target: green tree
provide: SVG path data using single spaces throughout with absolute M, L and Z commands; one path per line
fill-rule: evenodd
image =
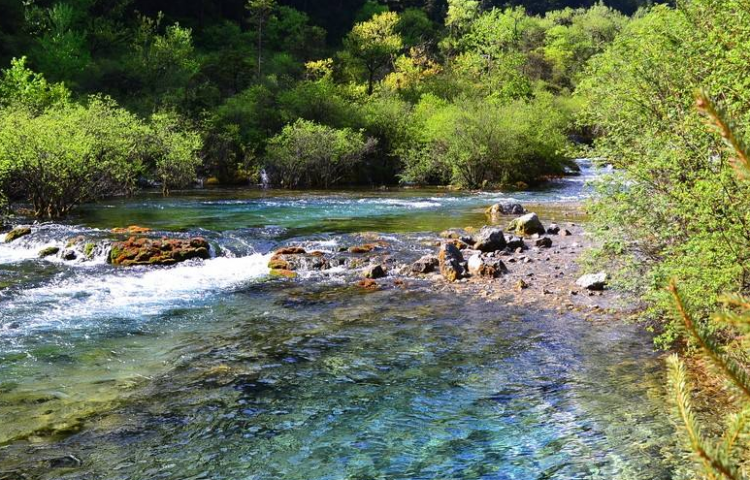
M 344 41 L 344 46 L 349 59 L 366 70 L 367 80 L 367 93 L 372 96 L 377 76 L 392 60 L 402 47 L 402 40 L 396 30 L 399 20 L 398 14 L 391 12 L 386 12 L 375 15 L 371 20 L 356 24 Z
M 348 180 L 353 171 L 362 161 L 365 155 L 374 147 L 375 140 L 365 139 L 362 133 L 346 129 L 335 129 L 304 120 L 299 120 L 285 127 L 281 133 L 270 140 L 266 154 L 266 168 L 271 172 L 272 180 L 285 188 L 318 187 L 328 188 Z
M 264 28 L 273 12 L 276 7 L 276 0 L 248 0 L 246 7 L 250 15 L 250 21 L 255 25 L 257 38 L 257 72 L 258 82 L 262 77 L 262 55 Z
M 70 98 L 70 91 L 62 84 L 49 84 L 44 76 L 29 69 L 26 65 L 26 56 L 12 60 L 10 68 L 3 70 L 0 80 L 0 106 L 8 106 L 13 105 L 25 107 L 34 113 L 39 113 L 54 105 L 67 103 Z

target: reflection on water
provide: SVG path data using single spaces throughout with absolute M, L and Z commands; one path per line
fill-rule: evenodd
M 634 325 L 593 325 L 575 316 L 543 310 L 523 311 L 506 305 L 453 297 L 416 281 L 409 290 L 394 288 L 366 293 L 336 277 L 287 282 L 267 278 L 268 251 L 286 242 L 329 251 L 364 241 L 366 231 L 378 231 L 405 262 L 428 252 L 423 232 L 485 223 L 483 208 L 509 194 L 461 194 L 420 190 L 392 192 L 300 192 L 219 191 L 186 194 L 168 199 L 150 197 L 106 202 L 86 209 L 68 224 L 36 227 L 33 234 L 10 244 L 0 244 L 0 479 L 326 479 L 676 479 L 670 460 L 674 447 L 662 397 L 662 362 L 652 353 L 650 339 Z M 139 223 L 166 235 L 203 235 L 213 244 L 214 259 L 166 268 L 117 269 L 98 257 L 87 263 L 35 258 L 39 249 L 81 235 L 94 241 L 110 238 L 109 228 Z M 543 216 L 562 215 L 555 202 L 581 199 L 586 193 L 579 178 L 565 180 L 545 190 L 512 194 L 514 198 L 541 203 Z

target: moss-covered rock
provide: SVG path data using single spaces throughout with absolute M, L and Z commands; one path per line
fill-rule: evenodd
M 114 265 L 124 266 L 147 265 L 169 265 L 197 258 L 204 259 L 210 258 L 210 246 L 205 239 L 198 237 L 187 240 L 165 238 L 158 240 L 132 237 L 126 241 L 113 243 L 109 255 L 109 262 Z
M 51 246 L 52 247 L 47 247 L 39 251 L 38 255 L 40 258 L 44 258 L 58 254 L 60 252 L 60 248 L 59 247 Z
M 151 231 L 151 229 L 135 225 L 132 225 L 125 228 L 115 228 L 110 231 L 115 234 L 141 235 L 147 233 Z
M 532 235 L 536 234 L 543 235 L 547 232 L 536 213 L 530 213 L 517 218 L 512 221 L 509 226 L 508 229 L 520 235 Z
M 6 234 L 5 239 L 5 243 L 9 243 L 14 241 L 24 236 L 31 234 L 32 232 L 31 228 L 27 227 L 17 227 L 12 230 Z

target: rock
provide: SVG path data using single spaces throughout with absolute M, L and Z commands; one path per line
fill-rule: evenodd
M 126 241 L 113 243 L 109 255 L 109 262 L 114 265 L 123 266 L 148 265 L 170 265 L 196 258 L 206 259 L 210 257 L 210 246 L 205 239 L 198 237 L 187 240 L 173 239 L 151 240 L 153 239 L 132 237 Z
M 31 234 L 32 232 L 31 228 L 27 227 L 17 227 L 12 230 L 6 234 L 4 241 L 5 243 L 9 243 L 14 241 L 24 236 Z
M 521 204 L 517 203 L 507 203 L 503 204 L 495 204 L 490 207 L 485 211 L 486 215 L 493 217 L 501 215 L 522 215 L 526 213 L 525 208 Z
M 572 234 L 569 230 L 565 229 L 564 229 L 560 231 L 559 235 L 564 237 L 571 236 Z
M 379 288 L 378 284 L 375 280 L 371 279 L 365 279 L 358 282 L 358 286 L 365 289 L 371 290 L 375 290 Z
M 463 264 L 464 264 L 464 259 L 461 252 L 453 242 L 446 242 L 442 244 L 438 257 L 441 274 L 450 282 L 454 282 L 464 277 L 465 271 Z
M 511 236 L 506 240 L 507 244 L 506 248 L 512 251 L 516 251 L 520 249 L 522 252 L 526 246 L 524 241 L 522 238 L 515 236 Z
M 38 254 L 39 258 L 44 258 L 58 254 L 60 252 L 60 248 L 59 247 L 51 246 L 53 247 L 48 247 L 40 250 Z
M 295 278 L 297 277 L 297 273 L 293 271 L 285 269 L 273 269 L 270 271 L 270 275 L 273 276 L 281 277 L 286 278 Z
M 490 257 L 484 257 L 478 254 L 474 254 L 468 261 L 468 269 L 470 274 L 484 277 L 495 278 L 503 274 L 508 272 L 507 268 L 503 262 L 499 259 Z
M 63 252 L 62 256 L 63 260 L 68 261 L 72 261 L 77 259 L 77 254 L 75 250 L 71 249 L 67 249 Z
M 368 267 L 364 270 L 363 274 L 366 279 L 377 279 L 385 277 L 386 273 L 382 266 L 383 265 L 373 265 Z
M 544 237 L 537 240 L 536 239 L 535 245 L 540 248 L 551 248 L 553 244 L 552 239 L 548 237 Z
M 278 249 L 275 253 L 275 255 L 286 255 L 303 254 L 307 253 L 305 249 L 301 247 L 285 247 Z
M 555 223 L 553 223 L 549 225 L 549 226 L 546 233 L 550 235 L 556 235 L 561 231 L 560 227 Z
M 132 225 L 125 228 L 115 228 L 111 230 L 112 233 L 117 234 L 127 234 L 134 235 L 143 234 L 147 233 L 151 231 L 151 229 L 145 227 L 141 227 L 136 225 Z
M 205 186 L 209 187 L 210 186 L 216 186 L 220 185 L 220 180 L 216 177 L 210 177 L 205 180 L 204 185 Z
M 416 274 L 426 274 L 434 272 L 438 268 L 440 264 L 439 260 L 436 256 L 432 255 L 425 255 L 415 262 L 411 267 L 411 271 Z
M 475 242 L 475 240 L 468 232 L 460 230 L 452 229 L 451 230 L 447 230 L 440 233 L 440 237 L 446 239 L 459 240 L 465 244 L 469 245 L 473 245 Z
M 529 286 L 527 282 L 526 282 L 522 279 L 520 279 L 516 284 L 516 288 L 519 290 L 524 290 L 529 288 Z
M 576 285 L 584 289 L 591 291 L 599 291 L 604 290 L 607 284 L 607 274 L 604 272 L 599 272 L 601 273 L 585 275 L 581 277 L 576 281 Z
M 269 261 L 268 267 L 273 270 L 288 270 L 292 271 L 309 270 L 325 270 L 331 268 L 330 262 L 325 256 L 323 252 L 314 252 L 306 253 L 304 249 L 296 247 L 292 248 L 279 249 Z M 303 252 L 301 253 L 278 253 L 280 252 Z
M 358 254 L 369 253 L 377 249 L 382 245 L 374 243 L 369 243 L 371 244 L 367 244 L 350 247 L 347 252 Z
M 507 244 L 503 232 L 500 228 L 484 226 L 480 231 L 476 238 L 476 242 L 474 244 L 474 248 L 483 252 L 492 252 L 504 249 Z
M 530 213 L 513 220 L 510 224 L 508 229 L 515 232 L 520 235 L 530 236 L 536 234 L 543 235 L 546 231 L 536 213 Z

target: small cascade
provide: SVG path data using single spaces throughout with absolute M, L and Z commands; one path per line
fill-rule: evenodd
M 260 173 L 261 185 L 263 189 L 268 189 L 270 186 L 270 177 L 265 169 L 262 169 Z

